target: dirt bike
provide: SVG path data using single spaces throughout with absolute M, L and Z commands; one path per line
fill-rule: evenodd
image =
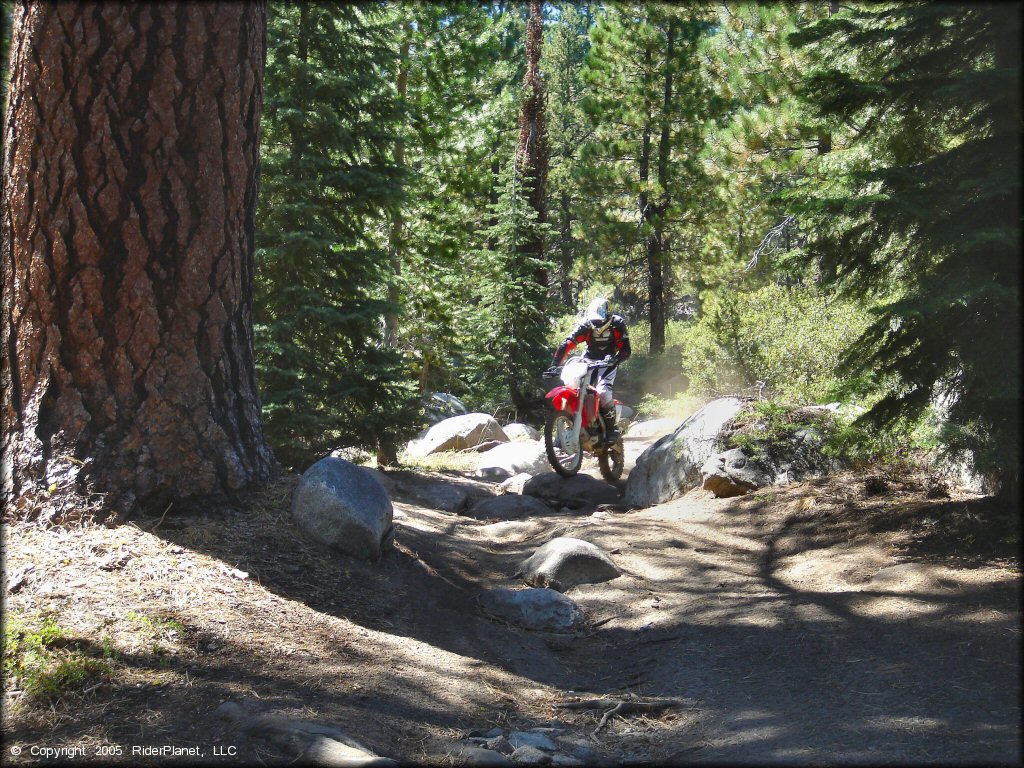
M 622 476 L 624 461 L 624 450 L 621 435 L 614 443 L 606 444 L 607 426 L 600 413 L 598 394 L 593 384 L 599 368 L 610 366 L 610 360 L 590 360 L 576 355 L 559 368 L 552 368 L 545 372 L 545 379 L 561 378 L 561 386 L 556 386 L 547 393 L 546 398 L 552 402 L 545 426 L 545 445 L 548 459 L 555 471 L 564 478 L 577 475 L 582 464 L 584 451 L 589 452 L 597 457 L 602 476 L 611 483 Z M 617 412 L 621 410 L 621 402 L 614 400 Z

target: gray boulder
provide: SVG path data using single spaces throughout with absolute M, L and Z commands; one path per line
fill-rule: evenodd
M 527 424 L 515 423 L 506 424 L 503 429 L 511 441 L 536 441 L 541 439 L 541 433 L 535 428 Z
M 445 419 L 430 427 L 420 439 L 410 441 L 406 451 L 412 456 L 418 458 L 444 451 L 456 451 L 475 447 L 482 443 L 492 440 L 507 442 L 508 438 L 498 423 L 489 414 L 471 413 Z
M 541 500 L 532 497 L 513 494 L 507 494 L 481 500 L 468 509 L 467 515 L 477 519 L 488 519 L 511 520 L 551 514 L 551 508 Z
M 592 543 L 569 537 L 558 537 L 546 543 L 521 564 L 515 576 L 522 576 L 525 583 L 535 587 L 546 587 L 562 592 L 578 584 L 603 582 L 618 577 L 620 573 L 608 554 Z
M 552 752 L 557 751 L 558 747 L 550 738 L 542 733 L 519 731 L 512 731 L 508 737 L 508 741 L 514 750 L 524 746 L 531 746 L 543 750 Z
M 380 558 L 384 541 L 392 532 L 393 506 L 384 488 L 370 471 L 339 458 L 327 457 L 313 464 L 301 477 L 292 498 L 292 515 L 300 529 L 315 540 L 342 553 L 365 560 L 375 561 Z
M 682 423 L 682 419 L 676 418 L 662 418 L 636 422 L 630 425 L 625 435 L 630 438 L 637 438 L 660 437 L 674 432 Z
M 620 498 L 618 489 L 612 485 L 585 474 L 579 474 L 569 478 L 564 478 L 553 472 L 545 472 L 534 477 L 523 485 L 522 494 L 533 496 L 575 509 L 585 506 L 619 502 Z
M 733 448 L 712 456 L 701 467 L 703 487 L 721 497 L 741 495 L 755 489 L 771 485 L 783 485 L 813 477 L 818 477 L 844 467 L 843 462 L 825 453 L 826 438 L 822 430 L 828 431 L 834 423 L 831 408 L 819 406 L 806 406 L 790 412 L 794 426 L 780 435 L 776 429 L 769 439 L 757 439 L 764 427 L 750 424 L 743 427 L 740 433 L 753 442 L 748 449 Z
M 524 486 L 531 479 L 532 475 L 525 473 L 519 473 L 499 483 L 498 492 L 508 494 L 521 494 Z
M 738 496 L 772 483 L 772 476 L 758 463 L 750 460 L 741 449 L 734 448 L 710 457 L 700 469 L 703 478 L 702 487 L 713 492 L 716 497 L 727 497 Z
M 710 457 L 724 449 L 723 428 L 738 414 L 744 401 L 733 397 L 715 399 L 682 422 L 674 432 L 661 438 L 638 458 L 636 465 L 630 472 L 626 485 L 625 502 L 631 506 L 644 507 L 662 503 L 682 495 L 702 483 L 701 468 Z
M 366 747 L 337 728 L 309 721 L 295 719 L 271 713 L 248 718 L 237 726 L 238 732 L 251 738 L 266 741 L 295 755 L 303 761 L 323 765 L 355 767 L 360 766 L 398 766 L 393 760 L 377 756 Z
M 486 613 L 515 625 L 529 630 L 542 631 L 574 631 L 582 627 L 585 622 L 584 614 L 577 604 L 569 598 L 554 590 L 533 588 L 522 590 L 513 590 L 502 588 L 497 588 L 485 592 L 480 599 L 481 606 Z
M 550 469 L 544 446 L 538 442 L 529 442 L 518 441 L 504 443 L 487 451 L 481 455 L 476 473 L 478 477 L 492 478 L 501 473 L 503 479 L 522 473 L 537 475 Z
M 511 759 L 516 763 L 528 765 L 536 765 L 543 766 L 552 764 L 552 756 L 536 747 L 526 745 L 517 748 L 511 755 Z

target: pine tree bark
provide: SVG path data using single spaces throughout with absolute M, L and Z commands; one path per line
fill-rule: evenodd
M 5 505 L 66 493 L 102 500 L 103 508 L 124 511 L 190 498 L 223 498 L 270 476 L 274 461 L 263 438 L 252 351 L 253 248 L 266 21 L 264 4 L 182 4 L 40 3 L 15 7 L 9 109 L 4 131 L 0 257 L 2 261 L 2 488 Z
M 516 155 L 517 173 L 529 187 L 529 204 L 537 215 L 536 222 L 543 225 L 546 221 L 546 184 L 548 165 L 548 152 L 544 100 L 544 88 L 539 69 L 543 39 L 542 0 L 531 0 L 526 40 L 527 67 L 524 82 L 528 94 L 520 111 L 519 125 L 520 129 Z M 541 260 L 544 255 L 544 243 L 541 235 L 535 232 L 520 249 L 521 253 Z M 546 289 L 550 281 L 546 269 L 537 269 L 536 282 Z

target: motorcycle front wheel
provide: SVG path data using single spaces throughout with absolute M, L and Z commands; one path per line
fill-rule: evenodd
M 547 456 L 554 470 L 563 477 L 571 477 L 577 474 L 582 464 L 583 452 L 579 435 L 572 436 L 573 430 L 573 418 L 563 411 L 551 411 L 548 415 L 545 427 L 545 445 Z
M 605 480 L 609 482 L 614 482 L 620 479 L 624 468 L 624 447 L 621 439 L 614 444 L 610 446 L 599 455 L 599 465 L 601 473 Z

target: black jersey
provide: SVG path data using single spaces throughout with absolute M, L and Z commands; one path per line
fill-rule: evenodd
M 627 328 L 624 319 L 617 314 L 613 314 L 610 321 L 600 329 L 596 329 L 588 322 L 583 322 L 568 336 L 555 353 L 554 364 L 560 365 L 568 353 L 581 343 L 585 343 L 587 347 L 584 357 L 593 360 L 598 360 L 610 355 L 614 355 L 616 364 L 623 362 L 632 354 Z

